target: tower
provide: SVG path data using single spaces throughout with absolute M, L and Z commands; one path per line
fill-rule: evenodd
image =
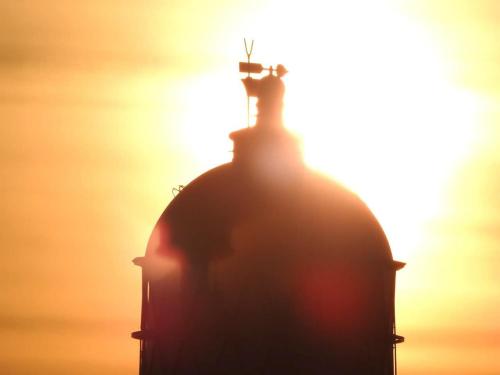
M 389 375 L 395 372 L 394 345 L 404 339 L 395 334 L 394 294 L 396 273 L 404 264 L 393 260 L 388 241 L 376 218 L 357 196 L 339 184 L 311 171 L 303 164 L 297 142 L 283 127 L 281 114 L 284 90 L 282 76 L 287 72 L 283 66 L 270 67 L 267 75 L 260 79 L 251 78 L 250 73 L 261 73 L 264 69 L 261 64 L 240 63 L 240 72 L 249 73 L 243 81 L 248 95 L 257 97 L 258 116 L 255 125 L 229 134 L 234 143 L 234 156 L 232 162 L 217 167 L 199 176 L 179 192 L 161 215 L 150 238 L 145 256 L 133 261 L 142 268 L 142 303 L 141 330 L 133 333 L 133 337 L 140 340 L 140 375 L 179 374 L 294 374 Z

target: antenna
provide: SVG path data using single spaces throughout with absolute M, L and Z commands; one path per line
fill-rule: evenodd
M 251 55 L 252 53 L 254 44 L 254 40 L 251 41 L 250 48 L 248 48 L 246 38 L 244 38 L 245 51 L 247 56 L 247 62 L 249 66 L 250 64 Z M 247 127 L 250 127 L 250 97 L 247 92 Z M 247 77 L 250 77 L 250 71 L 248 71 L 248 73 Z

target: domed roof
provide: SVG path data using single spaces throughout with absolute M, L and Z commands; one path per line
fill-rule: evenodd
M 243 80 L 248 93 L 257 97 L 258 116 L 255 126 L 234 132 L 229 136 L 234 142 L 234 161 L 210 170 L 193 181 L 180 192 L 166 209 L 158 223 L 164 233 L 169 233 L 169 249 L 174 247 L 192 259 L 209 260 L 238 251 L 242 248 L 281 249 L 288 252 L 288 258 L 294 252 L 324 252 L 332 256 L 367 261 L 390 262 L 392 258 L 387 240 L 380 225 L 365 204 L 354 194 L 339 184 L 307 169 L 303 164 L 297 141 L 283 128 L 281 116 L 284 87 L 280 77 L 285 70 L 282 66 L 275 77 L 271 68 L 269 75 L 259 80 L 248 77 Z
M 288 170 L 282 166 L 273 166 L 272 160 L 264 162 L 265 167 L 248 168 L 234 163 L 224 164 L 201 175 L 185 187 L 170 204 L 159 219 L 158 225 L 168 227 L 173 246 L 183 251 L 190 257 L 210 260 L 236 251 L 241 247 L 280 247 L 291 252 L 306 248 L 308 253 L 324 252 L 351 259 L 390 262 L 392 257 L 388 243 L 382 228 L 366 205 L 353 193 L 338 183 L 307 169 L 301 164 L 289 166 Z
M 393 373 L 394 317 L 394 284 L 396 267 L 385 234 L 370 210 L 355 194 L 336 182 L 308 169 L 302 161 L 296 140 L 281 125 L 281 81 L 272 75 L 262 80 L 244 79 L 248 91 L 258 93 L 259 113 L 255 127 L 235 131 L 230 136 L 234 143 L 234 161 L 206 172 L 184 187 L 163 212 L 151 236 L 143 264 L 143 304 L 141 374 L 187 373 L 226 374 L 242 373 L 253 374 L 272 373 L 386 375 Z
M 249 374 L 265 373 L 258 366 L 265 366 L 269 373 L 323 374 L 327 371 L 349 374 L 387 374 L 391 365 L 390 351 L 392 346 L 391 279 L 394 269 L 389 245 L 380 225 L 365 204 L 354 194 L 336 182 L 309 170 L 301 163 L 285 163 L 275 158 L 253 163 L 244 158 L 239 161 L 221 165 L 201 175 L 181 190 L 161 215 L 148 246 L 148 254 L 179 262 L 178 273 L 168 274 L 150 286 L 150 301 L 154 307 L 156 325 L 166 334 L 160 350 L 164 353 L 160 363 L 170 369 L 170 359 L 183 342 L 189 342 L 184 356 L 175 362 L 181 369 L 189 369 L 195 359 L 203 363 L 207 373 L 239 373 L 240 369 L 247 368 Z M 185 292 L 200 296 L 191 304 Z M 186 290 L 175 285 L 190 285 Z

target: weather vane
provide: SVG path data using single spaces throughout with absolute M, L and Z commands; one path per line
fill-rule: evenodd
M 256 63 L 251 63 L 251 57 L 253 50 L 254 44 L 254 40 L 251 41 L 250 46 L 247 43 L 246 37 L 244 40 L 245 51 L 247 58 L 247 62 L 239 62 L 239 73 L 247 73 L 247 77 L 242 80 L 245 85 L 246 90 L 247 94 L 247 127 L 250 127 L 250 97 L 259 97 L 259 86 L 256 80 L 249 76 L 253 73 L 256 74 L 260 74 L 265 70 L 269 72 L 269 75 L 273 75 L 274 72 L 276 72 L 276 76 L 280 78 L 285 75 L 288 71 L 283 65 L 279 64 L 274 69 L 271 65 L 266 69 L 262 64 Z

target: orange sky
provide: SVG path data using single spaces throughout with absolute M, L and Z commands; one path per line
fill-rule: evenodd
M 496 1 L 404 0 L 332 2 L 308 1 L 306 5 L 280 1 L 70 1 L 20 1 L 0 2 L 0 238 L 2 245 L 0 268 L 0 372 L 7 374 L 137 374 L 138 345 L 128 334 L 139 327 L 140 303 L 140 274 L 130 260 L 142 254 L 156 219 L 171 199 L 171 187 L 188 182 L 206 169 L 231 159 L 228 133 L 246 125 L 245 98 L 235 63 L 244 58 L 242 37 L 255 37 L 255 60 L 268 64 L 282 63 L 288 66 L 286 116 L 288 127 L 302 139 L 305 159 L 310 166 L 345 183 L 366 200 L 384 226 L 396 258 L 409 263 L 397 276 L 397 330 L 408 339 L 398 349 L 400 374 L 427 374 L 490 375 L 500 373 L 500 277 L 498 272 L 500 241 L 500 67 L 500 6 Z

